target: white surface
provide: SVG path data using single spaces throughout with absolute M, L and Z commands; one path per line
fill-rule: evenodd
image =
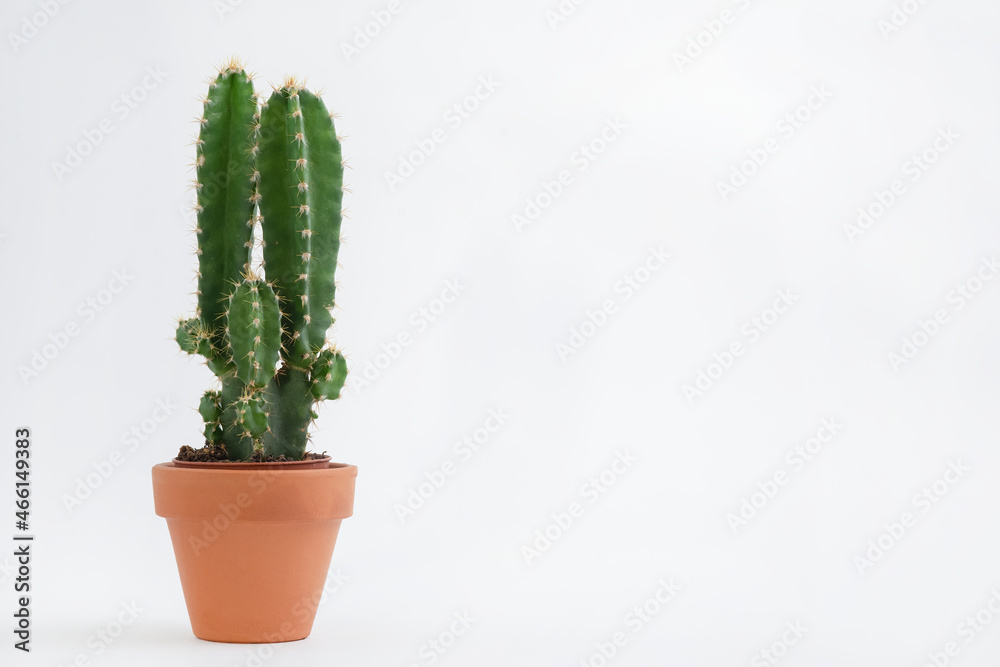
M 998 5 L 984 0 L 928 3 L 886 39 L 877 24 L 892 15 L 893 2 L 673 2 L 589 0 L 553 30 L 545 16 L 558 2 L 403 2 L 389 25 L 349 62 L 339 46 L 388 3 L 243 2 L 221 18 L 211 2 L 140 3 L 107 1 L 67 3 L 17 52 L 5 39 L 0 254 L 5 290 L 0 537 L 12 532 L 13 429 L 26 424 L 34 431 L 34 652 L 15 664 L 68 665 L 81 654 L 94 665 L 249 665 L 248 647 L 201 643 L 190 634 L 165 523 L 153 514 L 148 468 L 199 437 L 197 402 L 211 375 L 179 352 L 171 339 L 176 316 L 193 311 L 187 179 L 203 81 L 228 55 L 242 55 L 266 85 L 288 73 L 306 74 L 336 111 L 352 168 L 335 340 L 347 349 L 355 376 L 403 331 L 413 340 L 375 381 L 323 409 L 315 447 L 360 467 L 356 515 L 344 524 L 333 565 L 350 579 L 321 607 L 312 638 L 277 649 L 266 665 L 429 665 L 420 648 L 465 610 L 477 620 L 436 665 L 578 665 L 619 629 L 629 637 L 610 664 L 749 665 L 796 620 L 809 629 L 780 665 L 920 665 L 954 639 L 960 667 L 993 666 L 1000 651 L 1000 618 L 967 641 L 958 627 L 1000 588 L 996 427 L 1000 280 L 993 280 L 959 311 L 948 293 L 997 251 Z M 692 405 L 681 391 L 762 312 L 780 290 L 791 290 L 798 300 Z M 584 515 L 530 566 L 520 549 L 574 500 L 583 503 Z M 756 517 L 734 535 L 726 515 L 780 469 L 792 476 Z M 393 507 L 449 457 L 459 470 L 402 526 Z M 738 192 L 723 202 L 716 183 L 771 136 L 779 148 Z M 894 371 L 886 357 L 940 308 L 950 319 L 910 363 Z M 880 561 L 861 575 L 853 559 L 907 510 L 917 521 Z M 843 228 L 898 177 L 907 191 L 853 244 Z M 609 297 L 619 308 L 579 352 L 562 361 L 555 348 Z M 673 55 L 727 7 L 735 19 L 692 65 L 679 72 Z M 60 499 L 117 448 L 125 462 L 73 513 Z M 439 126 L 448 137 L 404 183 L 391 191 L 384 175 Z M 521 234 L 510 219 L 565 168 L 573 183 Z M 639 633 L 624 617 L 670 577 L 684 589 Z M 16 370 L 71 321 L 81 332 L 27 385 Z M 797 473 L 784 457 L 832 416 L 844 429 Z M 510 420 L 466 463 L 451 448 L 497 408 Z M 51 167 L 107 117 L 114 127 L 75 170 L 58 180 Z M 621 451 L 639 460 L 591 505 L 580 489 Z M 912 499 L 958 459 L 970 470 L 925 514 Z M 652 245 L 672 255 L 631 300 L 614 286 L 644 262 Z M 145 610 L 102 655 L 87 640 L 133 601 Z M 960 137 L 914 182 L 903 165 L 950 126 Z M 628 126 L 584 172 L 573 154 L 617 117 Z M 124 269 L 134 278 L 92 322 L 77 308 Z M 500 85 L 458 128 L 444 114 L 491 75 Z M 410 316 L 436 299 L 450 279 L 466 288 L 425 331 Z M 832 96 L 790 137 L 776 125 L 823 86 Z M 157 400 L 172 402 L 172 414 L 130 452 L 122 435 L 154 414 Z M 148 66 L 167 74 L 125 118 L 115 100 L 142 82 Z M 19 31 L 40 5 L 19 0 L 2 6 L 3 32 Z M 8 625 L 14 596 L 7 578 L 0 601 Z M 262 577 L 282 563 L 260 563 Z

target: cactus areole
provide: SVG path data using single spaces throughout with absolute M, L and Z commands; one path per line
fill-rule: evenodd
M 339 252 L 343 190 L 343 158 L 333 119 L 322 99 L 294 79 L 288 79 L 264 101 L 258 97 L 249 75 L 237 61 L 225 65 L 210 84 L 196 146 L 198 305 L 195 317 L 180 320 L 175 337 L 182 351 L 203 356 L 221 386 L 205 393 L 198 408 L 204 420 L 206 447 L 224 452 L 230 461 L 258 459 L 303 460 L 317 401 L 339 398 L 348 373 L 345 357 L 327 341 L 335 299 L 335 271 Z M 254 266 L 254 245 L 262 246 L 262 263 Z

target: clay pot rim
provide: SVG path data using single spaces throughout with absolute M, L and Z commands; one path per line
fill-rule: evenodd
M 354 486 L 359 471 L 355 465 L 329 462 L 325 468 L 219 468 L 215 469 L 182 467 L 166 462 L 152 466 L 155 513 L 167 519 L 203 518 L 206 511 L 211 515 L 220 506 L 235 502 L 240 505 L 239 521 L 258 522 L 344 519 L 352 515 Z M 241 504 L 240 496 L 247 496 Z M 344 495 L 349 492 L 351 499 Z
M 156 464 L 188 470 L 213 470 L 217 471 L 234 470 L 308 470 L 349 467 L 350 464 L 332 462 L 329 455 L 318 458 L 295 461 L 252 462 L 242 461 L 182 461 L 175 458 L 168 462 Z
M 358 473 L 358 467 L 352 464 L 332 462 L 327 462 L 325 467 L 282 467 L 265 464 L 244 465 L 239 467 L 227 466 L 208 467 L 184 466 L 176 465 L 173 461 L 153 464 L 154 475 L 158 469 L 167 475 L 192 476 L 247 476 L 254 477 L 263 475 L 268 476 L 278 475 L 283 477 L 288 475 L 297 479 L 318 475 L 323 476 L 340 476 L 356 477 Z

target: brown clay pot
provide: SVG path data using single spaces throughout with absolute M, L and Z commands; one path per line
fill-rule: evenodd
M 357 467 L 325 460 L 291 463 L 204 463 L 180 465 L 176 462 L 157 464 L 152 470 L 155 512 L 167 520 L 193 632 L 199 639 L 239 643 L 272 643 L 303 639 L 311 633 L 317 604 L 325 583 L 341 521 L 352 515 Z

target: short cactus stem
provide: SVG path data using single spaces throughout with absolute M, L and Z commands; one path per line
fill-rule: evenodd
M 226 335 L 229 341 L 237 378 L 242 382 L 253 387 L 262 388 L 274 377 L 280 357 L 281 335 L 281 315 L 277 296 L 271 286 L 255 276 L 249 275 L 244 281 L 236 286 L 229 298 L 229 304 L 226 313 Z
M 311 371 L 311 394 L 318 400 L 336 399 L 340 397 L 340 393 L 346 381 L 348 370 L 346 360 L 342 354 L 326 347 L 317 356 L 317 360 Z

